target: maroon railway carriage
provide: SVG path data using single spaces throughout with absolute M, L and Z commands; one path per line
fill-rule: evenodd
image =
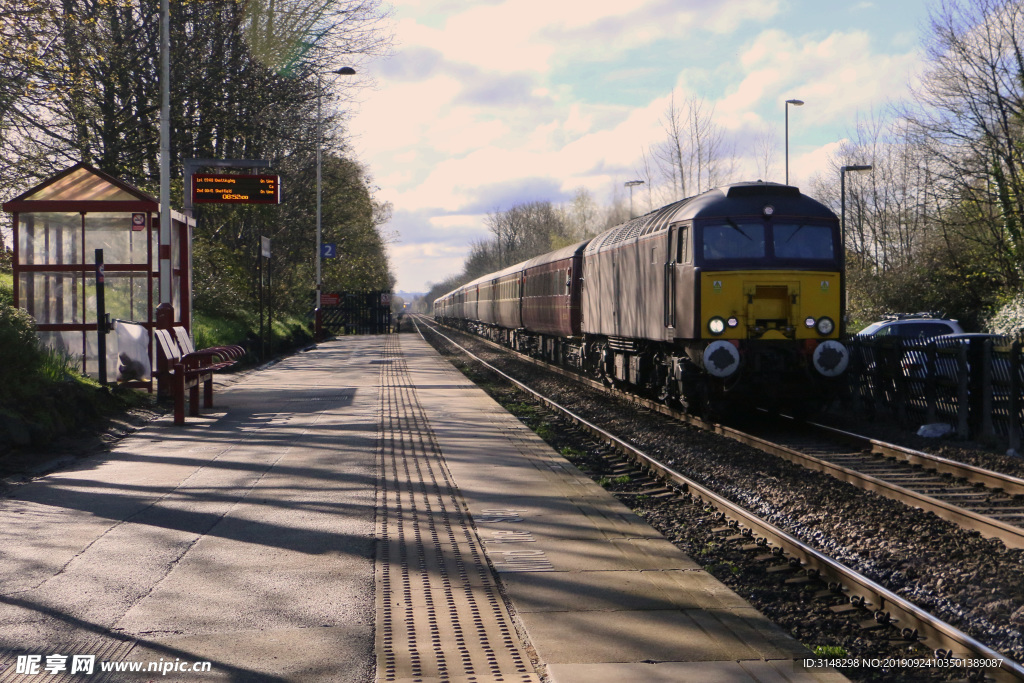
M 495 326 L 508 330 L 516 330 L 522 326 L 520 299 L 522 292 L 522 272 L 524 263 L 520 263 L 488 276 L 478 282 L 478 321 L 488 326 Z
M 532 333 L 562 337 L 576 337 L 580 335 L 581 313 L 582 254 L 589 241 L 585 241 L 539 256 L 526 262 L 524 266 L 524 288 L 522 304 L 522 323 L 524 328 Z
M 455 305 L 454 309 L 456 318 L 464 320 L 470 320 L 474 321 L 478 319 L 478 311 L 479 283 L 485 278 L 479 278 L 456 290 L 455 295 Z

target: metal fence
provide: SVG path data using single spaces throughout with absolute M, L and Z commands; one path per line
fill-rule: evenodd
M 375 292 L 346 292 L 339 295 L 340 302 L 336 305 L 322 307 L 321 311 L 323 328 L 335 334 L 379 334 L 392 332 L 391 292 L 373 291 Z
M 851 352 L 850 385 L 852 398 L 869 411 L 887 411 L 902 422 L 943 423 L 951 425 L 959 437 L 981 439 L 1000 438 L 1019 451 L 1021 445 L 1024 401 L 1021 396 L 1024 379 L 1022 373 L 1021 340 L 986 334 L 945 335 L 931 340 L 913 340 L 894 338 L 852 338 L 849 343 Z

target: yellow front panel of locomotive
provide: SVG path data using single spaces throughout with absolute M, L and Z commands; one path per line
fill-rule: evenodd
M 773 271 L 721 271 L 701 273 L 700 302 L 700 326 L 702 338 L 735 339 L 757 338 L 768 339 L 815 339 L 838 338 L 841 294 L 839 272 Z M 804 320 L 809 317 L 817 319 L 827 315 L 835 324 L 835 330 L 825 338 L 814 329 L 805 327 Z M 734 316 L 740 324 L 731 328 L 727 326 L 722 334 L 714 335 L 709 330 L 709 321 L 716 316 L 726 320 Z M 760 335 L 754 330 L 759 327 Z

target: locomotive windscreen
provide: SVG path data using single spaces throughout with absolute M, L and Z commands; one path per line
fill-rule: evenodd
M 828 260 L 834 258 L 833 232 L 831 227 L 819 225 L 795 224 L 775 224 L 773 227 L 775 256 L 781 258 L 803 259 L 810 260 Z
M 704 223 L 697 228 L 697 253 L 701 255 L 704 263 L 730 262 L 747 264 L 758 267 L 765 267 L 768 263 L 801 262 L 834 263 L 836 259 L 835 246 L 835 227 L 831 225 L 796 222 L 758 221 L 742 221 L 726 219 Z
M 760 258 L 765 257 L 765 226 L 761 223 L 737 222 L 731 220 L 724 224 L 713 224 L 705 225 L 703 229 L 703 254 L 705 260 L 722 260 Z

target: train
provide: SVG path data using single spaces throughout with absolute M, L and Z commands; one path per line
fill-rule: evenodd
M 845 333 L 845 260 L 839 220 L 829 208 L 790 185 L 753 180 L 720 187 L 667 205 L 582 241 L 480 277 L 434 300 L 433 315 L 437 321 L 475 333 L 519 351 L 698 414 L 716 413 L 752 403 L 803 411 L 826 403 L 841 392 L 850 354 L 841 340 Z

